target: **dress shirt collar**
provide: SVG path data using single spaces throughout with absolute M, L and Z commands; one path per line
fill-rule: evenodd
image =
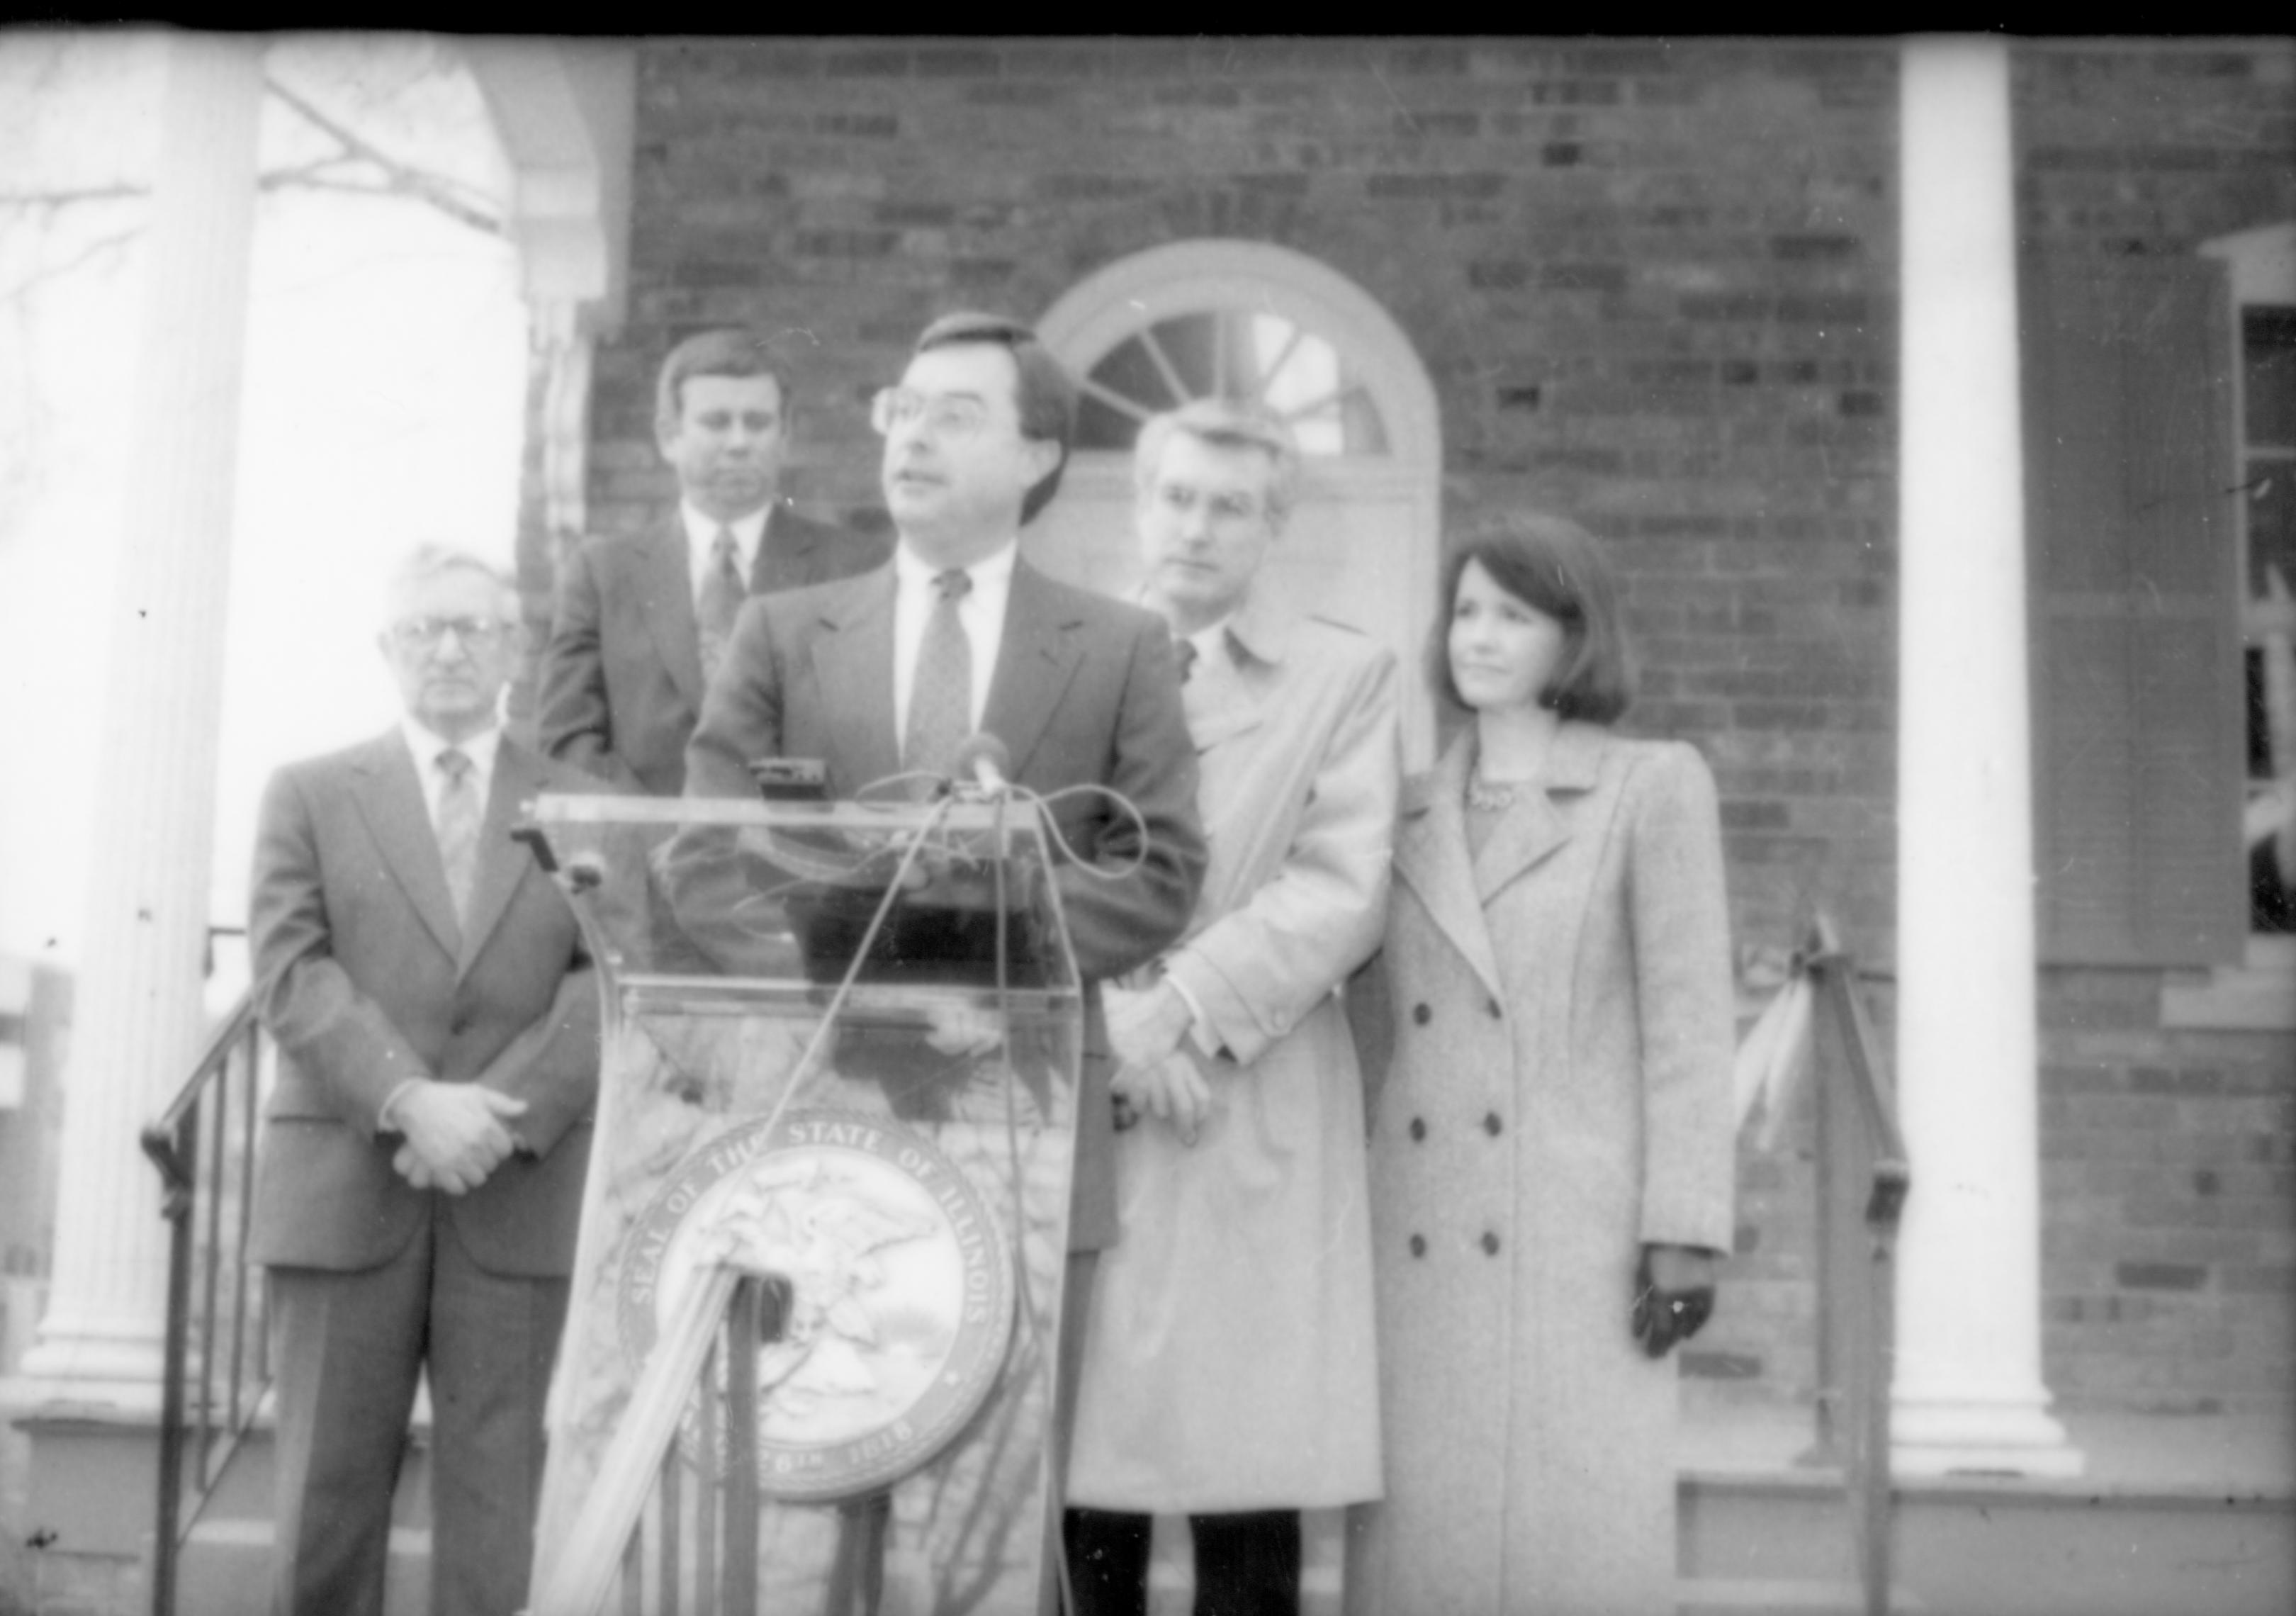
M 453 745 L 472 760 L 471 776 L 481 804 L 487 800 L 503 732 L 499 723 L 459 742 L 450 742 L 410 716 L 402 716 L 399 726 L 414 757 L 418 778 L 434 818 L 444 778 L 437 762 L 440 754 Z
M 738 554 L 738 568 L 745 587 L 753 575 L 773 503 L 733 521 L 721 523 L 683 499 L 680 504 L 680 516 L 688 542 L 690 575 L 697 592 L 710 566 L 717 536 L 721 527 L 732 529 Z
M 1291 637 L 1292 614 L 1285 609 L 1262 598 L 1256 589 L 1230 614 L 1189 635 L 1174 636 L 1193 644 L 1200 662 L 1207 659 L 1223 659 L 1234 665 L 1246 659 L 1271 667 L 1282 663 Z
M 1018 555 L 1018 541 L 1016 537 L 986 558 L 962 570 L 969 573 L 973 595 L 993 594 L 1001 598 L 1008 590 Z M 898 587 L 903 593 L 925 591 L 945 568 L 934 566 L 918 556 L 905 538 L 895 547 L 894 561 Z

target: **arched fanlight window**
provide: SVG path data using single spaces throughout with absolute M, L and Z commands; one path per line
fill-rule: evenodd
M 1279 315 L 1238 308 L 1198 309 L 1154 321 L 1119 340 L 1086 373 L 1078 419 L 1077 447 L 1088 450 L 1128 451 L 1146 418 L 1197 398 L 1219 396 L 1260 400 L 1290 421 L 1303 453 L 1312 456 L 1382 456 L 1390 453 L 1384 422 L 1365 383 L 1325 338 Z
M 1433 611 L 1439 552 L 1441 437 L 1436 395 L 1412 342 L 1379 302 L 1327 265 L 1275 243 L 1223 240 L 1167 242 L 1105 264 L 1060 295 L 1036 322 L 1045 343 L 1083 383 L 1078 440 L 1061 495 L 1022 535 L 1031 563 L 1078 585 L 1129 597 L 1140 586 L 1131 448 L 1145 419 L 1203 397 L 1257 399 L 1290 419 L 1310 464 L 1270 567 L 1295 605 L 1363 628 L 1394 651 L 1405 681 L 1404 753 L 1414 768 L 1432 759 L 1436 725 L 1419 654 Z

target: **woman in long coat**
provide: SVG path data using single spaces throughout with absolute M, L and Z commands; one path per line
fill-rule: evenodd
M 1370 1149 L 1386 1495 L 1351 1518 L 1346 1603 L 1352 1612 L 1660 1616 L 1674 1610 L 1676 1367 L 1665 1353 L 1710 1310 L 1714 1266 L 1732 1234 L 1731 983 L 1719 821 L 1711 775 L 1689 745 L 1623 739 L 1608 731 L 1630 695 L 1612 583 L 1596 542 L 1570 522 L 1529 516 L 1470 541 L 1452 557 L 1435 660 L 1439 683 L 1475 715 L 1431 773 L 1406 782 L 1397 836 L 1395 890 L 1379 972 L 1392 1028 L 1392 1058 L 1374 1093 Z

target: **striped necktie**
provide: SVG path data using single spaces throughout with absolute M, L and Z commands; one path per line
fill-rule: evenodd
M 959 604 L 972 585 L 967 571 L 953 568 L 934 577 L 935 603 L 924 629 L 914 669 L 903 747 L 905 769 L 944 776 L 972 727 L 972 650 L 959 614 Z
M 705 682 L 713 677 L 729 639 L 746 592 L 738 567 L 738 546 L 730 528 L 721 526 L 713 543 L 710 560 L 697 602 L 696 618 Z
M 445 780 L 438 806 L 436 829 L 442 865 L 458 923 L 466 923 L 475 882 L 482 809 L 470 757 L 457 748 L 448 747 L 438 754 L 437 764 Z

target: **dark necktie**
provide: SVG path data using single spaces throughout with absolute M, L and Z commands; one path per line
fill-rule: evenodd
M 972 650 L 958 614 L 959 603 L 971 589 L 970 575 L 959 568 L 940 572 L 932 579 L 935 599 L 918 650 L 903 746 L 903 765 L 907 769 L 944 776 L 972 727 Z
M 438 809 L 437 833 L 442 865 L 458 923 L 466 922 L 475 879 L 481 815 L 472 759 L 459 749 L 450 747 L 439 753 L 437 763 L 445 779 Z
M 738 565 L 738 547 L 731 528 L 721 527 L 713 543 L 710 560 L 698 600 L 696 617 L 705 681 L 714 677 L 746 593 Z
M 1178 664 L 1180 682 L 1185 685 L 1189 680 L 1200 652 L 1193 640 L 1186 636 L 1175 636 L 1175 651 Z

